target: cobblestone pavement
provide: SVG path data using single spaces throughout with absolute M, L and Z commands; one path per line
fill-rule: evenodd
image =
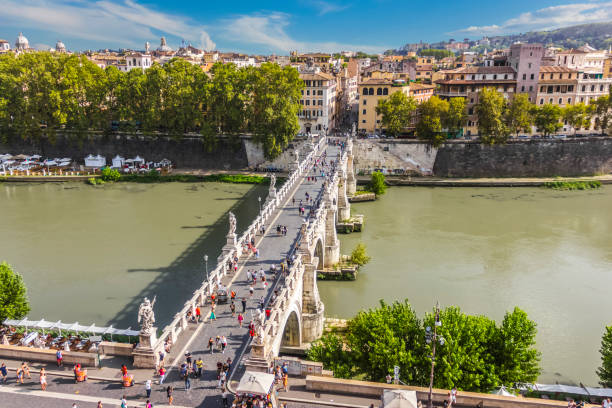
M 176 366 L 170 371 L 163 385 L 157 384 L 159 378 L 151 376 L 154 381 L 151 401 L 157 406 L 166 403 L 165 388 L 168 384 L 174 387 L 174 405 L 193 407 L 221 407 L 221 397 L 216 374 L 216 362 L 228 360 L 237 361 L 239 356 L 248 349 L 248 324 L 252 319 L 253 313 L 258 306 L 261 297 L 269 298 L 273 291 L 274 283 L 272 274 L 267 273 L 268 287 L 264 288 L 258 280 L 253 296 L 249 296 L 249 285 L 246 280 L 246 271 L 263 269 L 267 272 L 272 264 L 278 264 L 283 260 L 295 241 L 303 220 L 298 211 L 299 203 L 302 199 L 307 214 L 310 206 L 306 204 L 305 194 L 307 193 L 316 198 L 323 182 L 320 178 L 315 182 L 304 180 L 294 191 L 295 204 L 292 204 L 291 195 L 286 204 L 266 227 L 265 237 L 258 237 L 256 244 L 260 255 L 258 259 L 252 256 L 242 266 L 236 275 L 224 277 L 223 282 L 237 293 L 237 299 L 247 297 L 247 303 L 243 328 L 239 327 L 237 319 L 231 316 L 229 304 L 219 305 L 216 310 L 217 320 L 197 324 L 193 322 L 176 343 L 166 361 L 175 362 L 180 365 L 185 350 L 190 351 L 194 359 L 201 357 L 204 362 L 204 371 L 201 379 L 191 379 L 191 390 L 185 390 L 184 383 L 179 378 Z M 126 395 L 130 406 L 146 401 L 144 387 L 141 383 L 125 390 L 119 383 L 102 382 L 90 380 L 86 383 L 76 384 L 71 378 L 52 376 L 48 376 L 48 392 L 69 394 L 77 398 L 86 399 L 91 396 L 117 401 L 117 406 L 122 395 Z M 22 394 L 9 392 L 0 392 L 0 408 L 6 407 L 4 401 L 15 401 L 11 406 L 71 407 L 72 401 L 51 397 L 40 396 L 40 392 L 26 397 Z M 229 344 L 223 354 L 216 348 L 212 354 L 208 349 L 208 338 L 225 335 Z M 17 389 L 40 390 L 37 373 L 33 372 L 32 383 L 25 385 L 2 385 L 0 388 L 8 387 L 13 391 Z M 335 159 L 339 151 L 338 147 L 330 146 L 326 149 L 329 160 Z M 288 231 L 286 236 L 276 234 L 276 228 L 279 224 L 287 227 Z M 80 407 L 95 406 L 95 400 L 92 406 L 89 400 L 77 401 Z M 241 302 L 236 301 L 236 313 L 242 310 Z M 309 406 L 290 403 L 290 407 Z M 203 310 L 203 315 L 208 315 L 207 305 Z M 239 379 L 240 368 L 235 376 L 235 380 Z

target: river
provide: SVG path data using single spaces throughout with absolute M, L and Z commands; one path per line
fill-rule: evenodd
M 266 197 L 268 189 L 264 186 L 212 183 L 170 183 L 152 184 L 118 183 L 95 187 L 80 183 L 0 183 L 0 261 L 5 260 L 23 275 L 31 302 L 30 319 L 61 320 L 66 323 L 77 321 L 83 324 L 112 325 L 117 328 L 137 327 L 137 308 L 143 297 L 157 295 L 156 313 L 157 323 L 160 328 L 167 324 L 205 277 L 204 253 L 209 255 L 208 268 L 212 270 L 223 245 L 228 228 L 227 212 L 231 210 L 236 214 L 239 231 L 249 225 L 259 211 L 258 196 Z
M 349 318 L 364 308 L 376 307 L 380 298 L 389 301 L 407 298 L 420 316 L 431 310 L 438 299 L 441 306 L 456 305 L 469 314 L 483 314 L 500 321 L 506 311 L 518 305 L 538 324 L 537 348 L 543 353 L 541 382 L 582 383 L 597 386 L 596 368 L 600 365 L 599 347 L 604 327 L 612 323 L 612 210 L 612 186 L 592 191 L 556 191 L 539 188 L 426 188 L 394 187 L 377 202 L 354 204 L 351 211 L 365 215 L 365 227 L 361 234 L 341 235 L 342 252 L 348 254 L 358 242 L 364 242 L 372 261 L 360 270 L 355 282 L 318 282 L 327 316 Z

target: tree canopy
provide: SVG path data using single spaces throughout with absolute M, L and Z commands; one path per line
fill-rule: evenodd
M 599 378 L 599 382 L 602 387 L 612 388 L 612 325 L 605 327 L 604 335 L 602 337 L 600 352 L 601 356 L 602 364 L 597 370 L 597 374 Z
M 26 287 L 20 274 L 14 271 L 9 264 L 3 261 L 0 265 L 0 323 L 6 319 L 20 319 L 26 316 L 30 309 Z
M 52 137 L 60 130 L 66 129 L 81 135 L 88 131 L 112 132 L 116 130 L 137 131 L 150 134 L 163 133 L 180 137 L 186 133 L 198 132 L 213 146 L 217 135 L 253 134 L 254 140 L 262 145 L 268 158 L 277 156 L 299 130 L 297 115 L 303 84 L 294 68 L 267 63 L 257 67 L 238 68 L 233 64 L 215 64 L 208 75 L 199 67 L 181 59 L 174 59 L 163 65 L 154 63 L 148 70 L 134 69 L 124 73 L 111 65 L 103 70 L 85 56 L 34 52 L 16 55 L 11 52 L 0 56 L 0 133 L 6 137 L 13 136 L 33 140 L 43 136 Z
M 488 317 L 467 315 L 457 307 L 451 306 L 440 311 L 441 326 L 436 328 L 445 341 L 443 345 L 437 345 L 434 387 L 448 389 L 455 387 L 462 390 L 487 392 L 503 384 L 511 385 L 517 382 L 535 382 L 540 372 L 540 354 L 535 348 L 536 324 L 528 318 L 526 313 L 518 308 L 506 314 L 502 323 L 498 324 Z M 332 369 L 337 377 L 346 378 L 362 376 L 371 381 L 384 381 L 387 374 L 392 373 L 395 365 L 400 366 L 400 380 L 411 385 L 426 386 L 429 382 L 431 346 L 425 339 L 426 327 L 434 327 L 434 312 L 426 314 L 421 320 L 407 301 L 390 304 L 381 301 L 379 307 L 358 313 L 354 318 L 348 321 L 346 333 L 329 333 L 313 344 L 307 354 L 310 359 L 321 361 L 326 368 Z
M 409 126 L 417 107 L 416 101 L 411 97 L 400 91 L 396 91 L 388 98 L 379 100 L 375 109 L 378 115 L 382 115 L 381 122 L 382 127 L 388 132 L 394 135 L 398 135 Z
M 482 142 L 488 144 L 502 144 L 507 140 L 508 134 L 508 128 L 503 120 L 506 102 L 502 94 L 492 88 L 485 88 L 478 93 L 478 101 L 475 107 L 478 120 L 478 132 Z

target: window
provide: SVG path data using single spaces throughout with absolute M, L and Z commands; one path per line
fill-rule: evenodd
M 472 78 L 470 79 L 475 80 L 476 79 L 476 75 L 472 75 Z
M 549 101 L 550 104 L 554 103 L 553 102 L 553 98 L 550 98 Z
M 362 119 L 362 123 L 366 123 L 366 122 L 365 118 L 363 121 Z
M 534 80 L 535 77 L 533 73 L 531 74 L 530 75 L 530 79 L 533 80 Z
M 470 103 L 474 103 L 474 98 L 471 98 L 470 101 Z
M 508 79 L 508 74 L 505 74 L 504 77 L 504 79 Z
M 363 88 L 362 94 L 366 96 L 368 95 L 368 88 Z M 365 99 L 364 102 L 365 104 Z
M 474 111 L 473 108 L 469 108 L 468 110 L 468 114 L 471 115 L 473 115 Z
M 591 85 L 591 92 L 594 92 L 595 90 L 595 85 Z
M 528 68 L 532 68 L 532 63 L 528 63 Z
M 374 88 L 369 88 L 369 95 L 374 95 Z
M 542 97 L 540 100 L 540 105 L 543 105 L 544 104 L 544 100 Z
M 363 105 L 367 105 L 367 100 L 363 100 Z
M 529 86 L 529 92 L 532 92 L 533 90 L 533 86 Z
M 380 88 L 377 88 L 377 90 L 376 94 L 378 95 L 382 95 L 382 88 L 378 87 Z
M 301 90 L 301 94 L 304 95 L 304 90 Z
M 524 92 L 525 90 L 525 86 L 521 86 L 521 92 Z
M 530 52 L 530 56 L 533 56 L 533 52 Z M 529 65 L 531 68 L 531 63 Z
M 604 90 L 604 86 L 602 85 L 600 85 L 600 89 L 598 90 L 603 91 Z
M 383 91 L 383 95 L 388 95 L 388 88 L 384 88 Z
M 318 105 L 322 106 L 323 104 L 323 100 L 318 100 Z
M 323 91 L 322 90 L 318 90 L 318 95 L 321 96 L 323 95 Z
M 523 76 L 523 80 L 526 80 L 526 75 L 524 72 Z
M 558 102 L 560 106 L 563 102 L 562 101 L 562 98 L 559 98 Z
M 310 90 L 307 90 L 306 93 L 309 97 L 310 95 Z
M 586 91 L 586 87 L 584 84 L 582 87 L 582 92 L 585 92 Z
M 493 77 L 494 80 L 498 79 L 497 78 L 497 74 L 494 74 Z
M 573 85 L 569 85 L 568 88 L 568 92 L 573 92 Z
M 571 104 L 572 98 L 567 98 L 567 104 Z
M 309 106 L 310 106 L 310 100 L 306 100 L 306 105 Z
M 362 112 L 363 115 L 366 115 L 366 109 L 363 109 Z

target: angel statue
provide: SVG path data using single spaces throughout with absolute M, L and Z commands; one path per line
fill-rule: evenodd
M 236 218 L 234 214 L 230 211 L 229 214 L 229 235 L 235 234 L 236 228 Z
M 275 174 L 271 174 L 270 179 L 270 188 L 268 189 L 273 190 L 275 188 L 276 178 Z
M 148 334 L 151 330 L 155 322 L 155 318 L 153 310 L 154 305 L 156 301 L 156 297 L 155 295 L 152 303 L 146 296 L 144 299 L 139 308 L 138 315 L 138 322 L 140 325 L 140 331 L 144 334 Z

